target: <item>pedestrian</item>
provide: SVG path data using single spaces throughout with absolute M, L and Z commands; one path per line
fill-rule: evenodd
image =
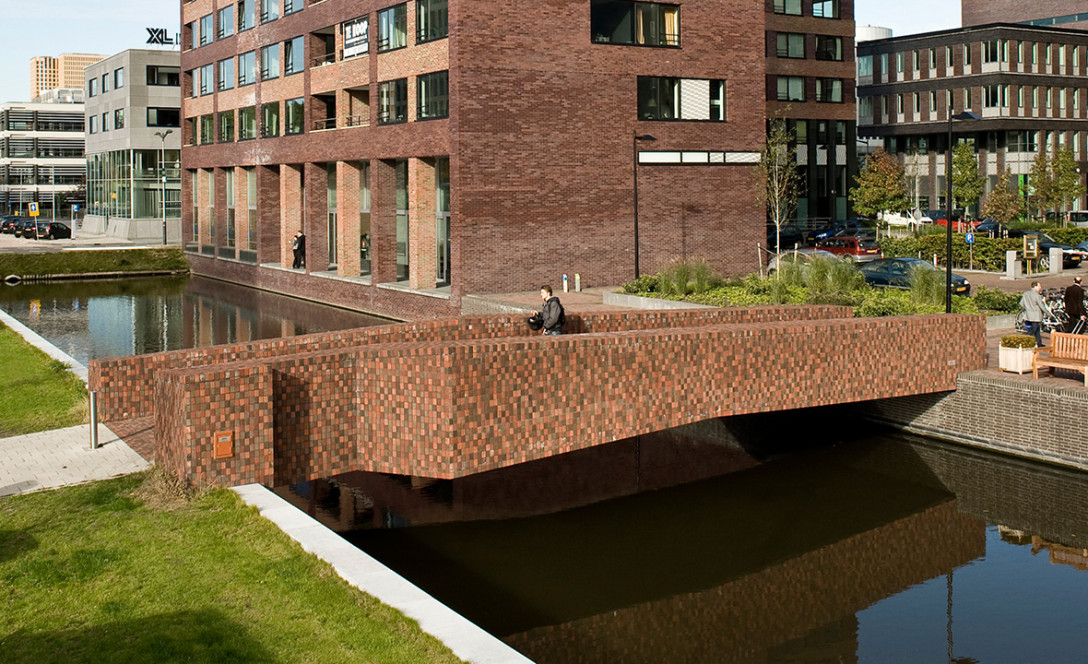
M 558 297 L 554 296 L 552 292 L 552 288 L 548 285 L 543 285 L 540 289 L 540 295 L 543 302 L 539 315 L 542 322 L 542 335 L 561 335 L 565 322 L 565 311 Z
M 1067 331 L 1075 331 L 1080 332 L 1088 319 L 1088 313 L 1085 308 L 1084 301 L 1084 291 L 1081 284 L 1082 278 L 1079 276 L 1074 276 L 1074 283 L 1070 285 L 1065 289 L 1064 296 L 1064 304 L 1066 313 L 1069 318 L 1068 327 Z
M 1045 302 L 1041 294 L 1042 287 L 1039 281 L 1033 281 L 1029 290 L 1025 291 L 1020 300 L 1020 308 L 1024 312 L 1026 332 L 1034 335 L 1038 347 L 1043 347 L 1041 332 L 1042 324 L 1047 310 Z
M 305 267 L 305 237 L 301 230 L 298 230 L 292 241 L 293 260 L 292 269 L 300 269 Z

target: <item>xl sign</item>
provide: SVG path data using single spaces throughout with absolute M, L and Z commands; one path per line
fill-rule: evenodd
M 149 37 L 146 43 L 148 44 L 163 45 L 173 45 L 176 43 L 174 39 L 168 36 L 166 28 L 145 28 L 149 35 Z

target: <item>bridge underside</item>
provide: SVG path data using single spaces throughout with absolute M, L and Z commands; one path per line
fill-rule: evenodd
M 193 482 L 278 484 L 358 470 L 444 478 L 456 478 L 711 418 L 955 390 L 957 373 L 985 366 L 984 323 L 981 317 L 952 315 L 854 319 L 844 307 L 758 307 L 750 309 L 588 313 L 569 316 L 573 334 L 556 337 L 530 336 L 520 316 L 486 316 L 407 324 L 92 363 L 90 374 L 105 420 L 154 414 L 157 460 Z

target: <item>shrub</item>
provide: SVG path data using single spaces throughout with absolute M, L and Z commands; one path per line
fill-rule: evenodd
M 983 286 L 979 286 L 976 291 L 975 300 L 976 306 L 981 310 L 1009 313 L 1014 313 L 1019 310 L 1019 302 L 1021 295 L 1018 293 L 1010 293 L 996 289 L 987 288 Z
M 644 274 L 639 276 L 636 280 L 623 284 L 623 292 L 628 294 L 649 293 L 658 292 L 659 280 L 657 275 L 649 274 Z
M 1032 348 L 1036 346 L 1036 341 L 1034 336 L 1021 334 L 1011 334 L 1002 336 L 1000 346 L 1008 348 Z
M 910 292 L 904 290 L 886 289 L 873 289 L 855 309 L 855 317 L 866 317 L 897 316 L 944 313 L 944 306 L 943 295 L 939 304 L 914 301 Z M 971 314 L 978 314 L 978 309 L 971 298 L 962 296 L 952 296 L 952 308 L 954 313 Z
M 697 260 L 675 260 L 660 270 L 657 276 L 657 285 L 658 291 L 664 294 L 684 297 L 689 294 L 707 293 L 721 284 L 721 279 L 704 259 Z
M 910 280 L 910 287 L 911 301 L 917 304 L 939 305 L 944 303 L 946 294 L 946 281 L 944 273 L 935 270 L 917 267 L 911 271 Z

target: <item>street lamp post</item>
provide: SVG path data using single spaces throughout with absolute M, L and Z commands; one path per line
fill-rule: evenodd
M 946 264 L 946 314 L 950 314 L 952 310 L 952 241 L 953 186 L 952 184 L 953 120 L 981 120 L 980 116 L 969 111 L 965 111 L 954 115 L 950 92 L 948 111 L 948 141 L 946 159 Z
M 634 202 L 634 256 L 635 278 L 639 279 L 640 273 L 639 236 L 638 205 L 638 141 L 656 141 L 655 137 L 649 134 L 639 135 L 637 131 L 633 131 L 634 177 L 634 186 L 633 190 Z
M 165 171 L 165 138 L 173 132 L 170 128 L 163 132 L 155 132 L 155 135 L 161 139 L 161 146 L 159 166 L 159 172 L 161 180 L 162 231 L 163 245 L 167 244 L 166 196 L 166 189 L 167 177 Z

